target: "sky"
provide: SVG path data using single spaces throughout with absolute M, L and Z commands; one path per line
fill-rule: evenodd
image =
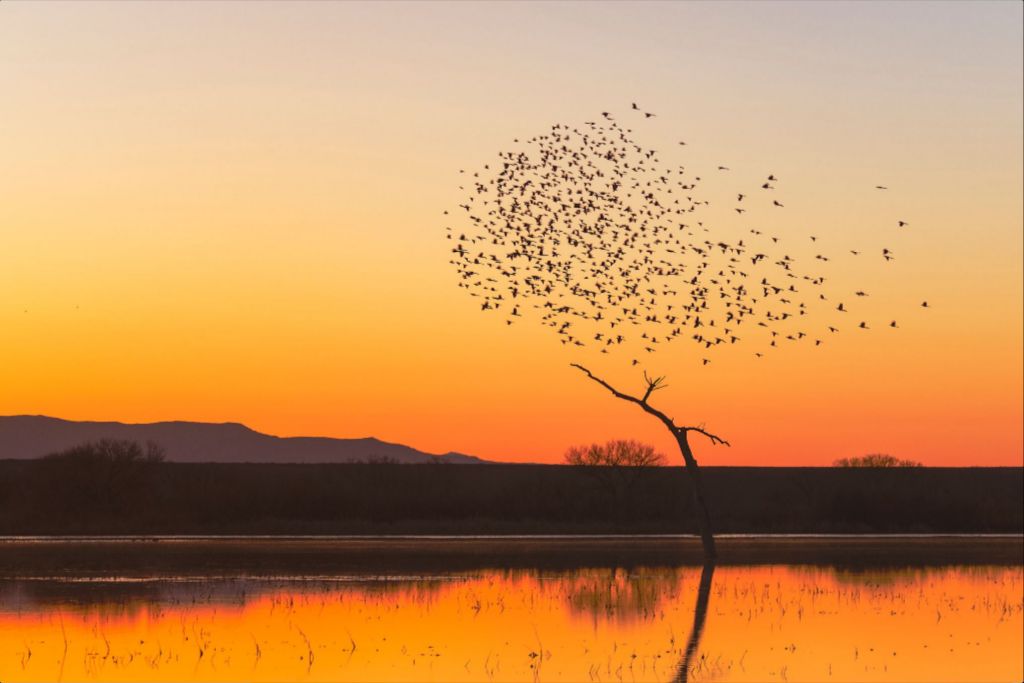
M 3 2 L 0 16 L 0 414 L 43 414 L 78 420 L 239 422 L 276 435 L 371 436 L 437 453 L 455 451 L 506 461 L 559 462 L 568 446 L 615 438 L 639 438 L 679 458 L 666 429 L 635 406 L 617 400 L 568 366 L 580 361 L 624 391 L 643 392 L 643 377 L 627 356 L 567 348 L 539 324 L 506 325 L 458 287 L 443 227 L 462 197 L 458 171 L 492 163 L 514 140 L 611 111 L 626 117 L 634 100 L 658 116 L 634 127 L 634 137 L 694 169 L 733 168 L 728 183 L 752 183 L 772 172 L 785 182 L 787 213 L 769 224 L 807 256 L 806 232 L 837 249 L 890 244 L 899 258 L 835 270 L 837 285 L 869 288 L 864 315 L 900 320 L 900 328 L 836 335 L 820 347 L 791 346 L 759 359 L 739 349 L 703 367 L 697 347 L 682 342 L 645 360 L 643 367 L 669 380 L 652 402 L 682 424 L 702 425 L 731 441 L 729 448 L 695 440 L 696 457 L 706 465 L 826 465 L 838 458 L 881 452 L 934 465 L 1021 465 L 1024 460 L 1024 365 L 1022 4 L 1009 2 L 821 3 L 23 3 Z M 733 191 L 718 175 L 718 193 Z

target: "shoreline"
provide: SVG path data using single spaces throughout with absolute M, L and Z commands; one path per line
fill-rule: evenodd
M 636 533 L 520 534 L 419 534 L 397 533 L 393 534 L 82 534 L 0 535 L 0 543 L 98 543 L 221 541 L 442 541 L 530 541 L 563 540 L 574 541 L 699 540 L 699 534 Z M 754 533 L 715 533 L 716 541 L 745 540 L 826 540 L 839 541 L 908 539 L 912 540 L 971 539 L 1024 539 L 1024 533 Z
M 701 566 L 705 561 L 698 536 L 658 536 L 380 537 L 172 537 L 0 538 L 0 580 L 16 580 L 40 575 L 70 577 L 199 577 L 242 578 L 274 575 L 305 576 L 372 575 L 462 572 L 489 569 L 549 569 Z M 1024 534 L 999 535 L 787 536 L 718 536 L 719 566 L 774 565 L 808 565 L 852 569 L 998 565 L 1024 567 Z

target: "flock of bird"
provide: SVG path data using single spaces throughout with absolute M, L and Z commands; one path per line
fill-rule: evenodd
M 700 197 L 701 177 L 687 173 L 686 167 L 663 164 L 656 150 L 643 148 L 609 111 L 579 127 L 556 123 L 547 133 L 516 142 L 517 150 L 499 153 L 499 161 L 465 175 L 465 202 L 452 212 L 462 226 L 446 226 L 460 285 L 480 300 L 480 310 L 502 314 L 509 325 L 531 313 L 557 333 L 564 345 L 598 346 L 603 353 L 625 346 L 632 350 L 632 363 L 677 339 L 688 339 L 702 347 L 702 365 L 710 363 L 711 350 L 749 338 L 763 341 L 755 356 L 786 343 L 805 342 L 820 346 L 829 335 L 846 328 L 871 329 L 867 321 L 851 319 L 844 296 L 826 291 L 825 265 L 833 258 L 821 253 L 814 255 L 814 272 L 802 271 L 795 259 L 781 250 L 778 237 L 748 225 L 743 237 L 724 241 L 705 218 L 710 202 Z M 769 173 L 756 188 L 736 192 L 733 210 L 744 220 L 749 209 L 783 210 L 785 206 L 774 195 L 779 179 Z M 812 304 L 836 314 L 819 330 L 822 315 L 807 317 Z M 641 122 L 655 116 L 633 104 L 628 114 Z M 896 255 L 885 247 L 875 257 L 892 262 Z M 848 292 L 850 298 L 868 296 L 866 291 Z M 901 219 L 893 222 L 896 230 L 910 225 Z M 894 319 L 877 326 L 899 327 Z M 851 249 L 848 257 L 860 257 L 863 252 Z

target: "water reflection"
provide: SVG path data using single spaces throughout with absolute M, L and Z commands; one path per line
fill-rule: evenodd
M 713 562 L 708 562 L 703 566 L 694 609 L 694 618 L 684 655 L 676 671 L 675 680 L 684 683 L 689 679 L 691 672 L 695 669 L 694 657 L 698 650 L 705 624 L 710 597 L 712 581 L 715 566 Z
M 263 577 L 258 579 L 93 582 L 20 579 L 0 582 L 0 680 L 135 680 L 570 681 L 1021 680 L 1024 614 L 1021 567 L 961 567 L 855 572 L 805 566 L 708 567 L 498 571 L 422 576 Z

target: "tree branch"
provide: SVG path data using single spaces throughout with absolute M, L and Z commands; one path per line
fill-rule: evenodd
M 696 427 L 679 427 L 678 430 L 682 432 L 688 432 L 692 431 L 700 434 L 708 438 L 714 444 L 722 444 L 726 446 L 731 446 L 728 441 L 706 431 L 702 428 Z
M 575 367 L 583 372 L 591 379 L 605 388 L 618 398 L 635 403 L 641 407 L 644 411 L 656 417 L 664 423 L 671 431 L 675 432 L 679 429 L 670 418 L 660 411 L 652 407 L 646 402 L 652 392 L 662 386 L 661 383 L 664 378 L 658 378 L 653 381 L 645 377 L 648 382 L 648 388 L 642 399 L 637 398 L 619 391 L 603 380 L 596 376 L 583 366 L 572 362 L 571 367 Z
M 647 400 L 653 392 L 664 387 L 664 377 L 650 378 L 645 371 L 644 378 L 647 384 L 647 388 L 642 399 L 622 392 L 616 389 L 580 364 L 572 363 L 570 365 L 582 371 L 592 380 L 604 387 L 616 397 L 620 399 L 635 403 L 648 413 L 658 418 L 674 433 L 685 435 L 688 432 L 695 432 L 708 438 L 714 444 L 730 445 L 728 441 L 708 432 L 701 427 L 680 427 L 675 425 L 671 418 L 648 404 Z
M 663 384 L 665 378 L 664 376 L 653 378 L 649 377 L 646 371 L 643 372 L 644 379 L 648 386 L 644 395 L 641 401 L 645 404 L 653 392 L 667 386 Z

